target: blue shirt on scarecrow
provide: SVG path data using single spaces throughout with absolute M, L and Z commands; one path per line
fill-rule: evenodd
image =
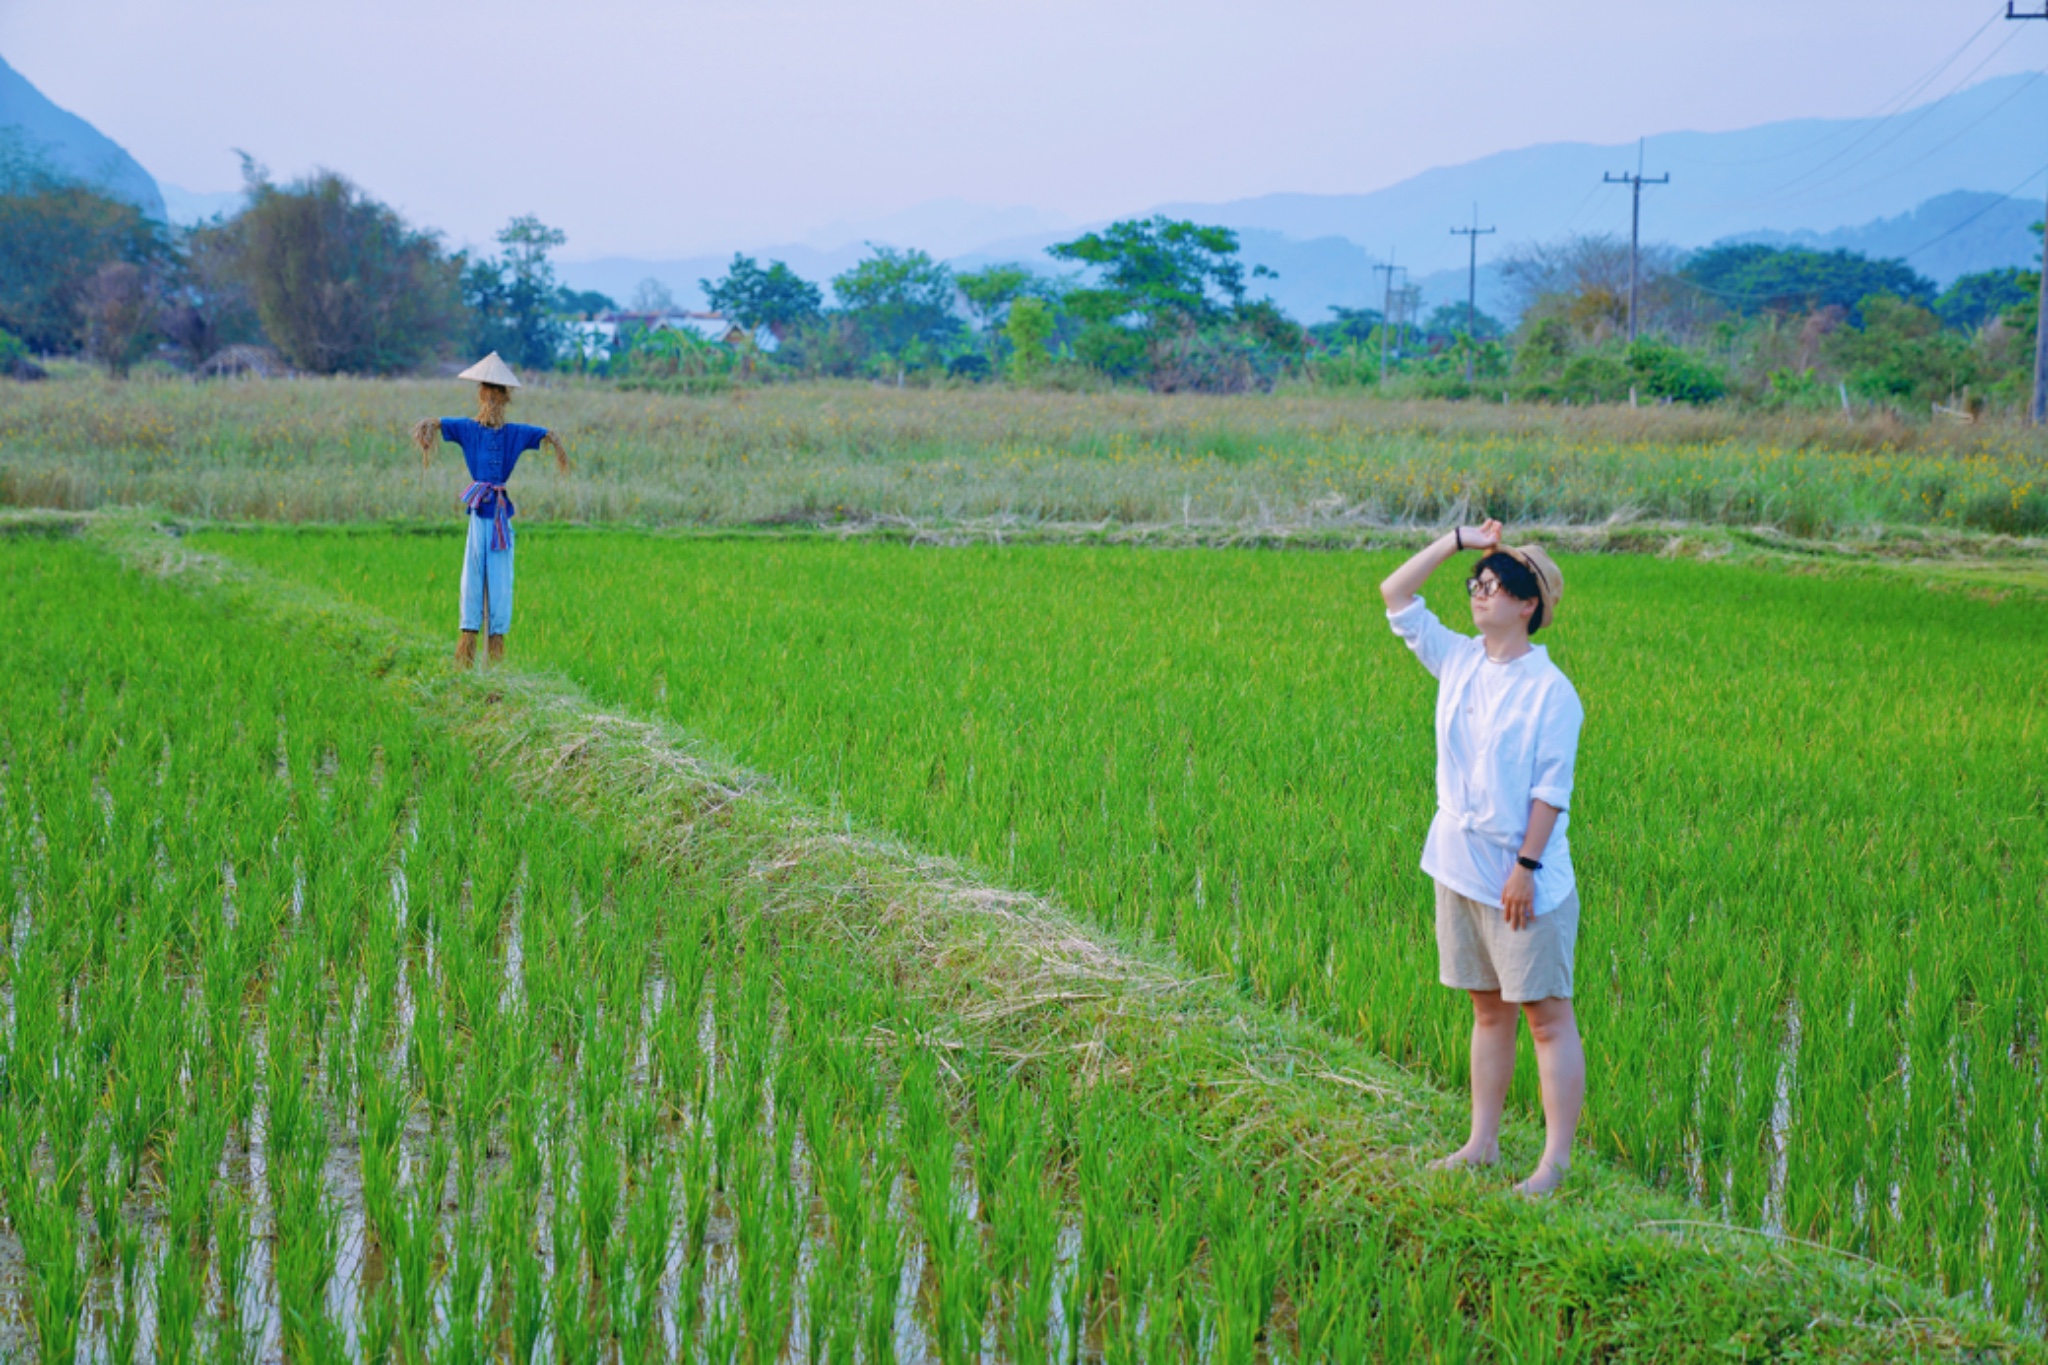
M 471 515 L 493 520 L 492 549 L 509 549 L 511 542 L 511 519 L 516 513 L 505 487 L 521 455 L 539 447 L 549 432 L 544 428 L 509 422 L 494 428 L 468 418 L 442 418 L 439 423 L 442 440 L 459 445 L 473 483 L 463 497 Z

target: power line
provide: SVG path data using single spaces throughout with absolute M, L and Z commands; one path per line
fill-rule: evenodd
M 1631 345 L 1636 341 L 1637 332 L 1638 259 L 1639 255 L 1641 190 L 1645 184 L 1668 184 L 1671 180 L 1668 172 L 1657 178 L 1646 178 L 1642 172 L 1643 141 L 1639 140 L 1639 164 L 1636 173 L 1618 176 L 1608 173 L 1603 176 L 1603 183 L 1629 184 L 1632 191 L 1632 219 L 1627 323 L 1628 339 Z
M 1980 125 L 1994 117 L 2021 95 L 2031 89 L 2042 73 L 2033 71 L 2003 99 L 1959 130 L 1906 163 L 1892 167 L 1874 179 L 1843 193 L 1849 195 L 1861 194 L 1922 163 L 1975 130 Z
M 1880 103 L 1861 119 L 1844 120 L 1832 131 L 1800 147 L 1758 158 L 1741 159 L 1683 158 L 1692 164 L 1723 166 L 1756 166 L 1782 160 L 1816 150 L 1835 138 L 1854 129 L 1857 124 L 1877 119 L 1878 127 L 1903 113 L 1910 102 L 1952 65 L 1994 25 L 2007 15 L 1994 8 L 1984 23 L 1950 54 L 1926 73 Z M 1857 140 L 1870 135 L 1877 128 L 1865 127 Z
M 1750 207 L 1803 198 L 1827 186 L 1867 162 L 1916 128 L 1948 99 L 1962 90 L 2013 41 L 2013 35 L 2009 35 L 1940 96 L 1918 107 L 1895 126 L 1889 118 L 1871 125 L 1860 135 L 1828 157 L 1762 194 L 1746 200 L 1733 201 L 1729 207 Z M 1846 162 L 1842 160 L 1869 138 L 1881 133 L 1887 134 L 1860 155 Z
M 1898 259 L 1904 260 L 1944 240 L 1967 227 L 1995 209 L 2008 200 L 2015 198 L 2019 190 L 2048 171 L 2048 163 L 2032 172 L 2010 190 L 1988 203 L 1984 207 L 1932 238 L 1901 254 Z
M 1807 196 L 1827 186 L 1868 161 L 1899 141 L 1939 108 L 1948 97 L 1960 92 L 2018 36 L 2014 33 L 2002 41 L 1962 77 L 1942 98 L 1921 106 L 1906 121 L 1895 128 L 1889 137 L 1872 146 L 1856 159 L 1838 167 L 1830 174 L 1804 187 L 1796 197 Z M 1772 193 L 1771 197 L 1779 196 L 1808 177 L 1801 175 Z

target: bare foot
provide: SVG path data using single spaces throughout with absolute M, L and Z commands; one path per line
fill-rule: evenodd
M 1489 1147 L 1478 1147 L 1469 1142 L 1465 1146 L 1450 1154 L 1430 1162 L 1427 1168 L 1436 1171 L 1473 1170 L 1486 1168 L 1496 1165 L 1500 1159 L 1497 1146 Z
M 1554 1192 L 1565 1180 L 1569 1168 L 1544 1160 L 1529 1177 L 1513 1186 L 1514 1192 L 1529 1197 L 1544 1197 Z

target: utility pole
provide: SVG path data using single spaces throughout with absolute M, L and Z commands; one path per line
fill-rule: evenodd
M 1382 315 L 1380 355 L 1380 380 L 1384 385 L 1388 371 L 1388 332 L 1391 324 L 1395 273 L 1401 269 L 1392 263 L 1393 252 L 1390 250 L 1389 263 L 1371 267 L 1376 272 L 1383 272 L 1386 276 Z
M 1639 165 L 1636 173 L 1617 176 L 1611 173 L 1604 175 L 1603 183 L 1627 184 L 1631 186 L 1633 200 L 1627 325 L 1629 343 L 1633 345 L 1637 335 L 1637 308 L 1641 189 L 1646 184 L 1668 184 L 1670 180 L 1669 172 L 1657 178 L 1646 178 L 1642 172 L 1643 141 L 1639 140 Z
M 1469 386 L 1474 382 L 1474 356 L 1476 349 L 1476 257 L 1477 236 L 1496 233 L 1497 227 L 1478 228 L 1476 202 L 1473 213 L 1473 226 L 1469 228 L 1454 227 L 1450 230 L 1453 235 L 1467 235 L 1469 242 L 1467 333 L 1468 350 L 1465 368 L 1465 382 Z
M 2032 396 L 2029 414 L 2030 424 L 2037 427 L 2048 421 L 2048 250 L 2044 250 L 2037 317 L 2037 333 Z M 2048 20 L 2048 0 L 2044 0 L 2043 8 L 2035 12 L 2018 12 L 2012 0 L 2008 0 L 2007 20 Z

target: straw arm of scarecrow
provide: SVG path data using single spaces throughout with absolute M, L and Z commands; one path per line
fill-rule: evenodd
M 423 468 L 429 467 L 435 448 L 442 440 L 440 419 L 426 418 L 415 423 L 410 429 L 410 439 L 421 451 Z
M 555 432 L 549 431 L 542 437 L 542 443 L 554 453 L 558 473 L 567 474 L 570 469 L 570 462 L 566 448 Z

